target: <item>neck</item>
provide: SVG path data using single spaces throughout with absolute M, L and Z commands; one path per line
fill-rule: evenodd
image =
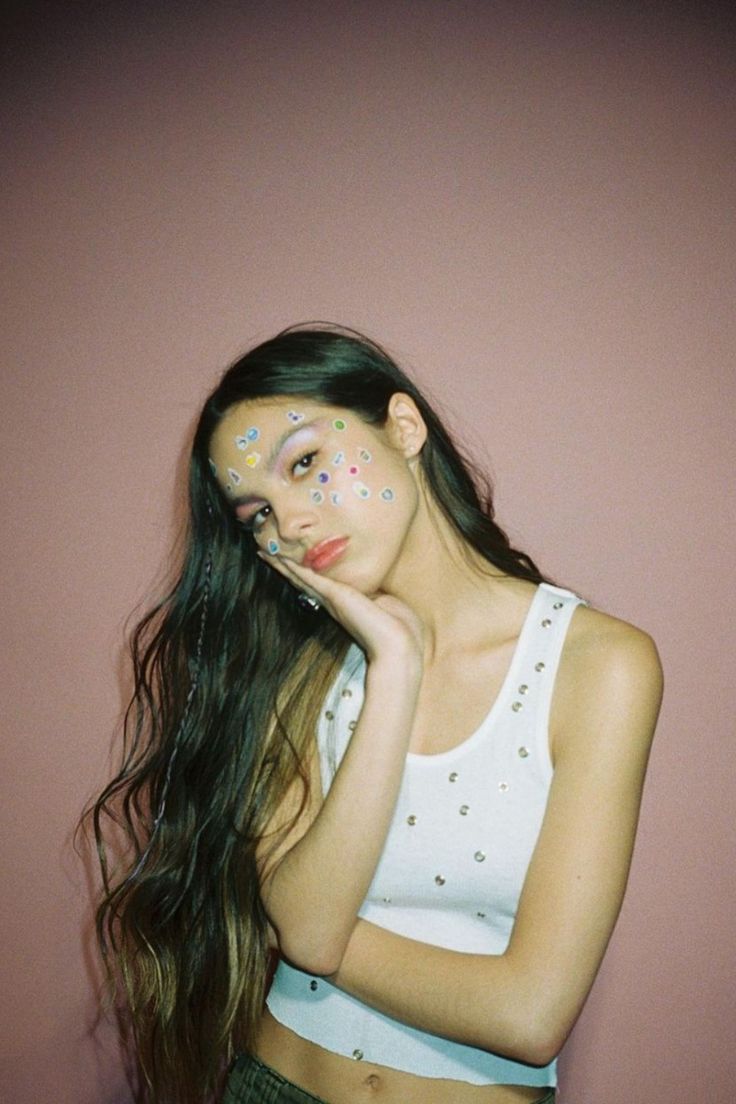
M 474 642 L 488 641 L 489 635 L 504 635 L 508 623 L 517 621 L 520 595 L 528 595 L 529 584 L 505 574 L 462 540 L 425 491 L 397 562 L 381 588 L 408 604 L 422 620 L 425 628 L 425 666 L 438 662 L 449 653 L 472 647 Z

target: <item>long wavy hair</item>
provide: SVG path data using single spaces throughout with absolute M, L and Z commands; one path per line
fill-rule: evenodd
M 374 426 L 384 426 L 390 397 L 398 390 L 412 396 L 429 430 L 419 461 L 428 490 L 457 534 L 496 568 L 509 575 L 539 583 L 546 580 L 530 557 L 514 548 L 494 520 L 490 482 L 463 455 L 424 396 L 381 347 L 359 333 L 325 323 L 312 323 L 287 329 L 247 353 L 227 370 L 205 403 L 194 436 L 189 469 L 189 514 L 181 565 L 173 585 L 137 625 L 130 639 L 135 690 L 125 715 L 121 766 L 90 810 L 102 869 L 103 890 L 96 916 L 98 937 L 110 978 L 123 994 L 140 1076 L 139 1099 L 160 1104 L 202 1104 L 215 1092 L 229 1057 L 251 1046 L 262 1010 L 269 963 L 267 921 L 260 898 L 255 855 L 275 811 L 290 785 L 300 778 L 304 802 L 308 795 L 307 763 L 322 702 L 352 640 L 324 610 L 303 610 L 293 587 L 257 557 L 253 539 L 238 526 L 209 468 L 209 443 L 219 421 L 234 404 L 272 396 L 292 396 L 344 408 Z M 114 863 L 107 856 L 121 826 L 128 844 Z

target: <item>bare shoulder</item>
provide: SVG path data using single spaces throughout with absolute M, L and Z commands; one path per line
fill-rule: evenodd
M 554 694 L 550 727 L 553 742 L 558 743 L 562 733 L 570 733 L 566 740 L 575 741 L 574 732 L 585 728 L 587 738 L 593 733 L 617 732 L 620 739 L 624 729 L 634 741 L 650 742 L 661 702 L 663 687 L 662 667 L 655 642 L 648 633 L 628 622 L 596 609 L 580 605 L 573 615 L 560 662 Z

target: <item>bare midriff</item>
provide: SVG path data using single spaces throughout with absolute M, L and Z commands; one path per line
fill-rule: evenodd
M 266 1009 L 261 1026 L 255 1055 L 263 1062 L 300 1087 L 331 1104 L 360 1104 L 374 1099 L 384 1104 L 528 1104 L 543 1097 L 546 1089 L 515 1085 L 474 1085 L 457 1081 L 423 1077 L 334 1054 L 300 1037 L 280 1023 Z

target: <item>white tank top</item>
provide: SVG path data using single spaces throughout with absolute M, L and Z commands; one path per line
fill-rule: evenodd
M 508 944 L 524 879 L 542 822 L 552 774 L 548 735 L 549 708 L 559 660 L 571 615 L 582 600 L 569 591 L 543 583 L 536 590 L 500 692 L 483 722 L 462 744 L 436 755 L 408 754 L 394 816 L 382 856 L 359 916 L 406 937 L 461 952 L 500 955 Z M 325 981 L 280 962 L 266 1002 L 274 1018 L 302 1037 L 334 1053 L 426 1077 L 451 1079 L 476 1084 L 521 1084 L 540 1087 L 556 1085 L 556 1061 L 539 1068 L 420 1031 L 376 1011 Z M 317 730 L 323 790 L 327 792 L 359 716 L 364 697 L 365 660 L 362 651 L 353 644 L 326 700 Z

